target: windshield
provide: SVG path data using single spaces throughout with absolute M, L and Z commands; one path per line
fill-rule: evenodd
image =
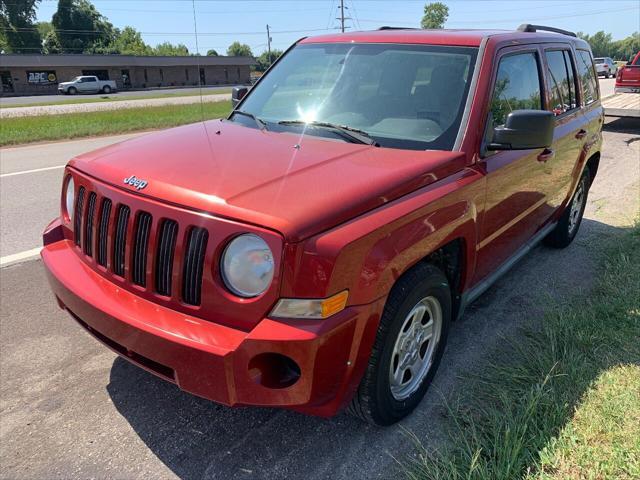
M 596 64 L 603 64 L 604 62 L 604 58 L 595 58 L 594 60 Z
M 295 47 L 254 87 L 239 108 L 264 122 L 270 130 L 304 131 L 308 135 L 331 136 L 326 130 L 313 127 L 313 123 L 326 123 L 358 130 L 373 138 L 382 147 L 410 149 L 452 149 L 459 129 L 478 48 L 388 44 L 349 44 L 308 44 Z M 233 115 L 232 120 L 257 129 L 257 124 L 245 115 Z

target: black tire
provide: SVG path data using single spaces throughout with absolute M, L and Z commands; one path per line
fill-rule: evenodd
M 556 248 L 565 248 L 571 243 L 577 234 L 582 220 L 587 201 L 588 193 L 591 181 L 589 169 L 585 168 L 580 179 L 573 196 L 566 206 L 564 211 L 554 230 L 544 239 L 544 243 L 549 246 Z M 582 191 L 582 197 L 579 209 L 573 213 L 572 206 L 577 200 Z M 572 220 L 572 216 L 577 212 L 577 217 Z
M 67 92 L 69 95 L 73 95 L 77 94 L 77 89 L 74 87 L 69 87 L 67 91 Z
M 436 267 L 427 263 L 421 263 L 410 270 L 398 280 L 392 289 L 385 306 L 374 343 L 366 372 L 347 410 L 351 414 L 369 423 L 377 425 L 390 425 L 407 416 L 422 400 L 436 372 L 445 348 L 448 331 L 452 313 L 450 288 L 446 276 Z M 425 297 L 434 298 L 440 303 L 442 318 L 439 339 L 434 347 L 431 363 L 415 391 L 402 400 L 397 400 L 392 392 L 389 373 L 395 344 L 401 330 L 413 308 Z
M 108 94 L 111 93 L 111 87 L 107 85 L 103 87 L 102 91 L 104 94 Z

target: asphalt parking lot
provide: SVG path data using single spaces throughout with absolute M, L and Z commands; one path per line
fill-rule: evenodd
M 9 479 L 72 478 L 205 478 L 218 479 L 275 478 L 338 479 L 392 478 L 397 474 L 396 460 L 415 451 L 404 429 L 414 432 L 427 448 L 439 448 L 444 440 L 442 425 L 446 412 L 441 401 L 465 387 L 459 375 L 478 366 L 495 344 L 522 324 L 535 321 L 545 301 L 586 294 L 597 272 L 590 245 L 627 227 L 638 213 L 640 194 L 640 123 L 628 121 L 610 121 L 606 126 L 604 153 L 579 235 L 571 247 L 560 251 L 538 247 L 475 303 L 462 320 L 453 325 L 446 354 L 432 388 L 415 413 L 395 427 L 375 428 L 342 414 L 332 419 L 313 418 L 282 410 L 244 408 L 230 409 L 189 395 L 117 357 L 86 334 L 56 304 L 46 282 L 42 266 L 32 250 L 40 245 L 40 231 L 58 213 L 61 167 L 70 156 L 116 140 L 108 138 L 4 149 L 2 153 L 0 220 L 2 227 L 0 249 L 3 258 L 32 252 L 20 259 L 7 263 L 0 271 L 1 306 L 0 323 L 0 477 Z

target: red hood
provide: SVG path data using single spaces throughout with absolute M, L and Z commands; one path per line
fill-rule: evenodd
M 464 156 L 460 152 L 416 151 L 379 148 L 310 136 L 262 131 L 225 121 L 214 120 L 185 126 L 146 135 L 82 155 L 72 160 L 69 165 L 107 183 L 163 201 L 277 230 L 292 242 L 332 227 L 463 168 Z M 124 179 L 132 176 L 148 182 L 142 191 L 125 184 Z

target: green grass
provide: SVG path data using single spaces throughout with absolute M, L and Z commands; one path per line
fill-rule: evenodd
M 36 142 L 126 133 L 144 130 L 158 129 L 196 122 L 205 119 L 220 118 L 229 114 L 231 107 L 229 102 L 214 102 L 201 104 L 177 105 L 79 113 L 29 117 L 20 117 L 4 119 L 0 122 L 0 146 L 24 144 Z
M 450 430 L 449 443 L 438 452 L 427 451 L 418 445 L 420 460 L 409 460 L 403 467 L 409 479 L 508 479 L 525 478 L 530 480 L 591 479 L 640 479 L 640 224 L 599 249 L 602 263 L 594 290 L 564 304 L 551 307 L 538 327 L 528 327 L 515 338 L 507 338 L 479 373 L 466 375 L 465 393 L 447 405 Z
M 61 101 L 55 101 L 21 104 L 15 104 L 0 105 L 0 108 L 16 108 L 38 106 L 45 106 L 60 105 L 77 104 L 94 103 L 122 101 L 180 97 L 190 97 L 199 96 L 200 92 L 186 92 L 184 93 L 177 92 L 173 93 L 160 93 L 152 95 L 143 95 L 121 96 L 117 94 L 101 95 L 96 97 L 92 96 L 74 96 L 66 97 Z M 231 94 L 231 88 L 212 91 L 204 90 L 202 94 L 204 96 L 224 94 Z

